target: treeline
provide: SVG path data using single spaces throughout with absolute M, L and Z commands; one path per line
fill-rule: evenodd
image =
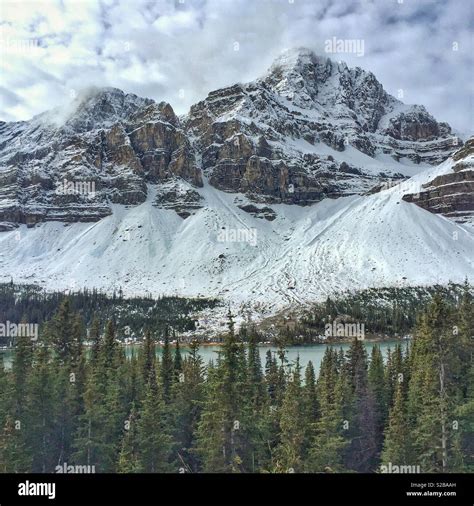
M 48 292 L 36 285 L 19 285 L 12 282 L 0 284 L 0 322 L 24 322 L 42 324 L 50 320 L 57 311 L 61 303 L 67 298 L 73 310 L 80 314 L 87 328 L 91 326 L 94 315 L 100 314 L 103 320 L 113 319 L 122 337 L 125 331 L 128 336 L 143 336 L 145 327 L 153 328 L 157 335 L 163 332 L 166 326 L 170 326 L 178 332 L 182 332 L 195 330 L 195 321 L 192 315 L 199 311 L 214 307 L 218 302 L 213 299 L 191 299 L 176 297 L 160 297 L 155 299 L 150 296 L 125 298 L 121 290 L 110 295 L 95 289 L 90 290 L 86 289 L 76 291 L 67 294 L 59 291 Z M 0 345 L 8 345 L 11 340 L 6 337 L 0 337 Z
M 325 302 L 315 304 L 301 315 L 296 323 L 279 326 L 278 339 L 283 339 L 287 345 L 305 344 L 320 341 L 320 336 L 324 336 L 326 324 L 336 321 L 358 322 L 363 323 L 367 334 L 391 337 L 401 336 L 412 333 L 415 327 L 417 314 L 426 307 L 435 294 L 440 294 L 447 303 L 455 304 L 462 295 L 467 286 L 451 283 L 445 286 L 419 287 L 407 287 L 371 288 L 354 293 L 342 293 L 334 297 L 328 297 Z
M 139 353 L 128 360 L 115 338 L 115 324 L 109 320 L 103 333 L 97 320 L 91 326 L 92 347 L 87 354 L 83 344 L 85 323 L 66 298 L 58 312 L 45 327 L 38 343 L 21 337 L 14 353 L 11 371 L 0 367 L 0 470 L 4 472 L 54 472 L 57 466 L 89 466 L 97 472 L 377 472 L 382 467 L 413 466 L 413 472 L 474 472 L 474 420 L 473 303 L 468 289 L 456 304 L 437 294 L 419 317 L 412 344 L 405 351 L 400 345 L 390 352 L 385 363 L 378 347 L 374 345 L 369 358 L 361 341 L 355 339 L 347 353 L 328 346 L 317 377 L 312 363 L 302 370 L 298 360 L 290 364 L 282 347 L 276 354 L 268 353 L 262 366 L 256 341 L 250 334 L 246 344 L 236 335 L 230 314 L 227 333 L 217 360 L 205 365 L 199 355 L 198 343 L 194 341 L 188 354 L 169 346 L 166 328 L 163 335 L 165 343 L 161 357 L 157 359 L 153 334 L 148 330 Z

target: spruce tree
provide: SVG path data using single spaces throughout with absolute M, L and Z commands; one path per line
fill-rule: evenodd
M 312 472 L 341 472 L 345 470 L 343 461 L 344 451 L 347 445 L 343 435 L 344 430 L 343 403 L 346 379 L 343 374 L 337 374 L 334 362 L 337 358 L 337 354 L 328 346 L 321 364 L 321 371 L 318 381 L 319 417 L 314 426 L 314 437 L 310 445 L 309 454 L 306 464 L 306 470 Z
M 163 387 L 163 396 L 165 403 L 169 403 L 171 400 L 171 390 L 173 382 L 174 371 L 173 370 L 173 360 L 170 347 L 169 340 L 169 331 L 167 326 L 163 337 L 164 341 L 161 360 L 161 380 Z
M 374 412 L 377 435 L 376 443 L 377 447 L 377 454 L 379 454 L 382 448 L 383 438 L 383 432 L 388 414 L 386 386 L 385 381 L 385 372 L 382 354 L 379 346 L 373 346 L 372 349 L 368 373 L 368 387 L 374 401 Z
M 453 311 L 438 292 L 420 318 L 415 334 L 410 360 L 411 370 L 408 397 L 408 415 L 410 423 L 413 427 L 415 453 L 422 472 L 445 472 L 449 470 L 453 434 L 449 431 L 450 415 L 459 397 L 458 386 L 453 380 L 458 366 L 456 347 L 457 336 L 453 332 Z
M 89 373 L 85 386 L 84 398 L 84 413 L 77 417 L 78 423 L 73 444 L 75 451 L 73 456 L 74 460 L 82 465 L 95 466 L 97 472 L 112 472 L 116 470 L 118 453 L 120 445 L 120 436 L 122 432 L 129 406 L 124 406 L 121 401 L 124 397 L 120 379 L 124 361 L 124 357 L 115 340 L 115 326 L 113 322 L 109 321 L 103 338 L 100 343 L 100 352 L 96 363 L 90 364 Z
M 280 431 L 279 438 L 280 442 L 275 452 L 276 456 L 275 463 L 275 470 L 279 472 L 301 472 L 303 469 L 306 448 L 305 447 L 307 431 L 303 396 L 301 384 L 301 370 L 298 357 L 295 365 L 294 372 L 290 373 L 286 391 L 283 400 L 280 418 Z
M 12 370 L 13 392 L 14 403 L 13 410 L 15 419 L 21 419 L 25 413 L 27 398 L 28 379 L 31 372 L 33 353 L 33 348 L 31 338 L 27 336 L 21 335 L 17 337 L 17 342 L 12 361 Z
M 27 414 L 28 426 L 27 444 L 32 453 L 33 458 L 31 466 L 31 472 L 53 472 L 57 461 L 57 456 L 52 450 L 55 445 L 55 409 L 59 400 L 54 396 L 54 377 L 50 359 L 50 352 L 43 342 L 35 351 L 32 371 L 29 378 Z
M 89 334 L 89 338 L 92 343 L 91 350 L 91 362 L 95 364 L 100 356 L 100 349 L 101 339 L 100 324 L 98 318 L 94 317 L 91 326 Z
M 203 463 L 204 470 L 210 472 L 241 472 L 252 468 L 251 428 L 249 421 L 249 406 L 248 399 L 245 394 L 247 385 L 245 352 L 242 344 L 235 334 L 232 316 L 229 311 L 229 331 L 225 337 L 216 368 L 208 370 L 208 380 L 206 384 L 206 399 L 197 433 L 197 451 Z
M 453 451 L 456 457 L 456 461 L 451 470 L 461 472 L 474 472 L 474 363 L 473 361 L 467 375 L 467 382 L 466 396 L 455 409 L 453 424 L 456 429 L 454 430 L 453 445 Z
M 57 361 L 62 364 L 77 364 L 82 350 L 82 343 L 84 332 L 82 321 L 76 313 L 72 309 L 70 299 L 66 297 L 60 305 L 57 312 L 48 324 L 46 333 L 51 341 Z
M 384 445 L 381 460 L 384 465 L 392 464 L 398 466 L 413 465 L 412 461 L 411 434 L 405 407 L 404 390 L 401 383 L 399 383 L 396 392 L 393 406 L 390 410 L 388 425 L 385 431 Z
M 139 450 L 138 427 L 138 414 L 135 405 L 133 404 L 129 417 L 126 423 L 125 433 L 122 439 L 121 448 L 118 459 L 117 470 L 120 473 L 136 473 L 142 470 L 140 463 Z
M 176 344 L 174 358 L 173 362 L 174 380 L 177 381 L 179 380 L 179 376 L 182 371 L 182 359 L 180 347 L 179 342 L 179 338 L 176 339 Z
M 183 360 L 181 370 L 177 381 L 174 386 L 173 399 L 173 434 L 176 445 L 174 451 L 174 459 L 177 463 L 178 467 L 183 469 L 187 472 L 198 472 L 201 461 L 193 450 L 196 445 L 196 433 L 201 414 L 204 397 L 204 367 L 202 359 L 199 355 L 199 345 L 197 341 L 193 341 L 190 345 L 190 354 Z
M 27 445 L 25 433 L 20 421 L 14 419 L 12 415 L 8 415 L 4 426 L 0 432 L 0 472 L 9 473 L 25 473 L 30 472 L 31 468 L 32 456 L 30 451 Z
M 142 372 L 143 384 L 146 385 L 146 383 L 155 377 L 156 373 L 156 358 L 155 343 L 150 330 L 148 328 L 145 333 L 144 343 L 142 349 L 142 353 L 140 357 Z
M 0 354 L 0 430 L 5 426 L 7 416 L 12 410 L 14 398 L 13 400 L 13 387 L 11 377 L 11 373 L 7 371 L 4 366 L 3 356 Z
M 305 410 L 305 417 L 308 423 L 311 424 L 315 422 L 318 416 L 318 401 L 316 389 L 316 384 L 314 367 L 311 360 L 309 361 L 306 367 L 305 372 L 305 380 L 303 388 L 303 395 Z
M 377 416 L 375 410 L 375 401 L 373 392 L 369 389 L 368 382 L 367 354 L 361 340 L 355 337 L 348 352 L 348 372 L 353 395 L 352 415 L 350 418 L 348 436 L 351 440 L 346 453 L 346 466 L 359 472 L 368 472 L 374 470 L 377 463 L 377 459 L 381 437 L 381 427 L 377 425 Z
M 172 448 L 172 440 L 168 433 L 165 421 L 164 406 L 160 389 L 151 379 L 145 387 L 144 399 L 140 410 L 139 417 L 137 435 L 139 452 L 137 460 L 141 472 L 150 473 L 168 472 L 173 470 L 169 461 Z

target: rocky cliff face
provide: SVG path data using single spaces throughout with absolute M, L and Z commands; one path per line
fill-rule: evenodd
M 238 84 L 210 93 L 206 99 L 193 106 L 187 116 L 178 118 L 169 104 L 139 97 L 114 89 L 93 89 L 76 99 L 69 110 L 50 111 L 25 122 L 0 124 L 0 229 L 6 230 L 22 222 L 31 226 L 41 221 L 96 221 L 110 214 L 112 204 L 137 205 L 146 200 L 150 184 L 157 185 L 156 206 L 174 210 L 184 219 L 200 208 L 199 188 L 203 185 L 203 174 L 212 186 L 226 191 L 243 193 L 256 203 L 284 203 L 306 205 L 331 197 L 366 192 L 381 180 L 402 178 L 415 171 L 414 166 L 439 163 L 459 147 L 459 140 L 452 135 L 449 125 L 437 122 L 422 106 L 406 106 L 386 93 L 373 74 L 319 57 L 307 50 L 296 50 L 283 54 L 262 78 L 248 84 Z M 457 201 L 452 206 L 466 205 Z
M 459 140 L 452 135 L 449 125 L 437 122 L 422 106 L 407 106 L 387 94 L 374 75 L 359 68 L 349 69 L 346 64 L 319 57 L 307 50 L 294 50 L 283 54 L 272 66 L 264 77 L 248 84 L 239 84 L 210 93 L 206 99 L 192 107 L 185 123 L 195 142 L 196 149 L 202 153 L 202 168 L 213 185 L 226 191 L 246 193 L 256 200 L 302 204 L 308 204 L 325 198 L 368 190 L 381 176 L 397 177 L 404 167 L 391 162 L 404 161 L 408 164 L 437 164 L 444 160 L 457 148 Z
M 116 89 L 91 90 L 76 100 L 67 114 L 59 110 L 45 113 L 27 122 L 0 124 L 0 180 L 1 196 L 0 221 L 31 224 L 47 220 L 74 221 L 95 221 L 109 214 L 111 204 L 135 205 L 145 201 L 147 194 L 147 183 L 162 183 L 179 177 L 197 186 L 202 186 L 201 174 L 188 139 L 170 105 L 124 93 Z
M 405 195 L 403 199 L 409 202 L 412 202 L 429 211 L 435 213 L 440 213 L 461 223 L 474 224 L 474 138 L 470 138 L 463 147 L 454 153 L 452 169 L 446 173 L 437 176 L 427 183 L 423 184 L 423 190 L 418 193 Z

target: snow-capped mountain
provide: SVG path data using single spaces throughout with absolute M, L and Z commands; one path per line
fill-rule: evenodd
M 189 141 L 171 107 L 165 103 L 158 103 L 113 89 L 91 89 L 76 99 L 69 110 L 55 110 L 40 115 L 27 122 L 0 124 L 1 198 L 0 220 L 4 222 L 34 224 L 42 221 L 57 220 L 72 222 L 77 221 L 96 221 L 111 213 L 110 203 L 134 205 L 144 202 L 147 195 L 147 182 L 156 183 L 175 178 L 181 178 L 196 185 L 202 185 L 200 169 L 196 165 Z
M 414 174 L 423 166 L 440 163 L 459 147 L 459 141 L 446 123 L 439 123 L 421 106 L 407 106 L 385 92 L 373 74 L 359 68 L 349 69 L 345 63 L 336 63 L 304 49 L 287 51 L 275 61 L 265 76 L 249 84 L 239 84 L 210 93 L 207 99 L 193 106 L 184 121 L 197 149 L 202 155 L 202 168 L 207 173 L 211 184 L 226 191 L 241 191 L 258 200 L 304 204 L 320 201 L 324 198 L 357 193 L 368 190 L 381 178 L 391 179 Z
M 353 290 L 374 286 L 440 284 L 474 278 L 474 235 L 472 230 L 403 200 L 407 188 L 404 183 L 368 196 L 359 195 L 330 199 L 306 207 L 284 204 L 271 205 L 275 215 L 274 220 L 260 219 L 238 207 L 250 203 L 244 196 L 227 193 L 212 187 L 205 179 L 203 187 L 195 190 L 202 200 L 203 206 L 184 221 L 175 211 L 154 206 L 156 186 L 149 184 L 147 201 L 135 206 L 112 205 L 112 214 L 95 223 L 66 224 L 56 221 L 42 223 L 33 228 L 22 225 L 15 230 L 0 234 L 0 271 L 4 280 L 11 279 L 38 283 L 48 288 L 73 289 L 92 286 L 111 291 L 121 287 L 125 294 L 178 294 L 190 296 L 217 296 L 239 307 L 249 307 L 267 314 L 292 304 L 309 302 L 345 289 Z M 189 183 L 182 183 L 183 191 L 192 187 Z
M 178 119 L 171 106 L 109 88 L 89 90 L 76 99 L 69 109 L 52 110 L 25 122 L 0 124 L 0 279 L 39 283 L 47 288 L 78 289 L 86 286 L 112 290 L 120 287 L 125 294 L 177 294 L 189 296 L 217 296 L 230 303 L 268 314 L 290 304 L 310 302 L 340 290 L 377 286 L 435 284 L 474 278 L 474 235 L 471 229 L 438 213 L 469 222 L 474 212 L 472 184 L 472 141 L 463 146 L 446 123 L 438 123 L 422 106 L 408 106 L 387 94 L 373 74 L 322 58 L 304 49 L 284 53 L 261 79 L 216 91 L 192 107 L 188 115 Z
M 256 202 L 310 204 L 327 198 L 367 192 L 381 180 L 389 181 L 414 174 L 430 164 L 440 163 L 459 147 L 461 141 L 451 133 L 449 125 L 437 122 L 422 106 L 406 106 L 386 93 L 373 74 L 319 57 L 307 50 L 301 49 L 282 54 L 262 78 L 247 84 L 240 84 L 210 93 L 207 99 L 193 106 L 186 117 L 178 119 L 169 104 L 159 103 L 111 88 L 88 90 L 75 99 L 70 107 L 44 113 L 27 122 L 0 123 L 0 220 L 5 230 L 17 223 L 33 224 L 43 221 L 96 221 L 111 213 L 110 203 L 138 205 L 147 199 L 147 183 L 166 184 L 159 191 L 157 206 L 174 207 L 183 218 L 201 206 L 195 191 L 181 195 L 176 184 L 179 179 L 200 188 L 203 174 L 207 175 L 209 184 L 224 191 L 244 193 Z

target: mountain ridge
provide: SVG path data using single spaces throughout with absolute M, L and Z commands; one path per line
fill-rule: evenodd
M 437 122 L 422 106 L 406 106 L 386 93 L 373 74 L 358 68 L 352 69 L 306 50 L 299 49 L 281 55 L 261 78 L 246 84 L 238 84 L 211 92 L 206 99 L 192 106 L 187 116 L 178 118 L 169 104 L 125 93 L 117 88 L 90 88 L 79 94 L 68 108 L 43 113 L 28 122 L 0 124 L 0 221 L 12 224 L 25 223 L 31 226 L 43 220 L 95 221 L 110 214 L 110 204 L 138 205 L 146 200 L 147 183 L 171 185 L 168 197 L 162 194 L 160 202 L 175 204 L 177 182 L 182 179 L 197 187 L 202 186 L 202 175 L 206 173 L 210 184 L 225 191 L 245 193 L 255 202 L 308 205 L 328 197 L 365 193 L 381 180 L 393 180 L 412 175 L 420 168 L 443 161 L 456 149 L 461 141 L 452 135 L 449 125 Z M 58 195 L 54 188 L 63 180 L 93 182 L 96 190 L 86 201 L 79 195 Z M 198 204 L 189 197 L 175 205 L 183 217 L 188 216 Z M 188 211 L 185 204 L 191 199 Z
M 238 311 L 261 317 L 291 306 L 309 304 L 337 291 L 376 287 L 445 284 L 474 278 L 472 218 L 474 214 L 474 193 L 471 182 L 473 153 L 471 140 L 464 147 L 448 125 L 436 122 L 422 106 L 406 106 L 386 93 L 372 74 L 309 53 L 296 51 L 277 60 L 265 75 L 254 81 L 213 91 L 184 117 L 178 117 L 170 105 L 108 88 L 88 91 L 78 96 L 68 111 L 47 112 L 27 122 L 0 124 L 0 280 L 33 282 L 49 289 L 101 288 L 106 291 L 122 290 L 125 295 L 144 294 L 218 297 Z

